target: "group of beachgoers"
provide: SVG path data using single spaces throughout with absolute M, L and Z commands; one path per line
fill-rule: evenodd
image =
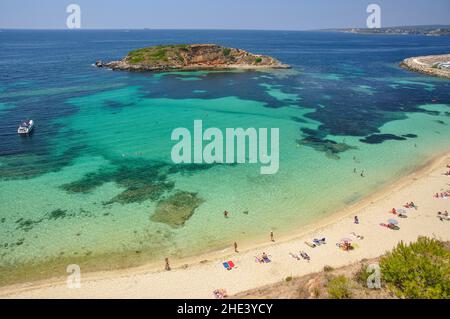
M 434 198 L 439 199 L 448 199 L 450 196 L 450 190 L 447 190 L 447 191 L 439 193 L 436 193 L 434 196 Z
M 336 246 L 343 251 L 350 252 L 359 246 L 352 241 L 359 240 L 363 240 L 364 236 L 352 232 L 349 237 L 343 238 L 340 242 L 336 243 Z M 412 210 L 418 210 L 417 204 L 412 201 L 404 204 L 402 208 L 393 208 L 388 212 L 400 218 L 408 218 L 407 214 Z M 313 249 L 327 244 L 326 237 L 315 238 L 310 241 L 305 241 L 305 245 Z M 290 253 L 289 254 L 292 258 L 299 261 L 302 260 L 309 262 L 311 261 L 311 256 L 301 249 L 298 254 Z M 255 262 L 262 264 L 272 263 L 271 257 L 265 252 L 261 252 L 263 253 L 255 257 Z M 390 219 L 385 223 L 381 223 L 380 226 L 395 230 L 401 230 L 396 219 Z M 227 293 L 225 289 L 217 289 L 213 291 L 215 298 L 220 299 L 227 297 Z M 446 209 L 445 212 L 438 211 L 437 216 L 441 221 L 450 221 L 450 217 L 448 212 Z M 438 199 L 447 199 L 450 195 L 450 190 L 435 194 L 434 197 Z M 237 267 L 232 261 L 223 262 L 223 266 L 229 271 Z M 358 216 L 354 216 L 353 221 L 355 225 L 359 225 L 360 221 Z M 273 230 L 270 233 L 270 241 L 275 242 Z M 239 254 L 237 243 L 234 241 L 234 251 Z M 225 218 L 229 218 L 230 213 L 225 210 L 223 214 Z M 170 270 L 169 261 L 166 257 L 166 270 Z M 450 176 L 450 171 L 444 175 Z M 449 164 L 446 168 L 450 168 Z
M 311 258 L 306 252 L 302 251 L 300 251 L 299 254 L 297 254 L 289 253 L 290 256 L 295 259 L 299 261 L 302 260 L 304 260 L 309 262 L 311 259 Z
M 450 176 L 450 170 L 446 172 L 443 174 L 446 176 Z M 447 169 L 450 169 L 450 165 L 447 165 Z
M 450 221 L 450 217 L 448 212 L 446 209 L 445 212 L 440 212 L 440 210 L 437 214 L 437 218 L 438 217 L 440 221 Z
M 363 169 L 360 174 L 361 177 L 365 177 L 365 172 Z M 354 172 L 353 170 L 354 174 L 357 174 L 358 173 L 356 168 L 354 168 Z

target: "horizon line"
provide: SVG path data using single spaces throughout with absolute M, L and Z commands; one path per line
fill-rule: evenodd
M 356 27 L 341 27 L 329 28 L 307 29 L 253 29 L 249 28 L 237 29 L 208 28 L 152 28 L 148 27 L 136 28 L 82 28 L 78 29 L 60 28 L 21 28 L 0 27 L 0 30 L 25 31 L 144 31 L 168 31 L 166 30 L 175 31 L 243 31 L 269 31 L 292 32 L 331 31 L 335 30 L 356 29 L 370 29 L 366 27 Z M 384 26 L 378 29 L 402 27 L 450 27 L 450 25 L 444 24 L 423 24 L 419 25 L 400 25 Z

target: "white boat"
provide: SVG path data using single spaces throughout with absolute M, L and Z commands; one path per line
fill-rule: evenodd
M 33 120 L 29 120 L 22 122 L 18 129 L 18 134 L 28 134 L 33 130 L 34 124 Z

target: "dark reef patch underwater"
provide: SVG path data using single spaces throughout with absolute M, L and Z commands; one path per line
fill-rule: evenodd
M 155 222 L 164 223 L 174 228 L 182 227 L 188 219 L 193 215 L 195 211 L 200 205 L 203 201 L 202 199 L 198 197 L 196 193 L 184 192 L 178 192 L 160 201 L 157 206 L 155 213 L 151 216 L 151 220 Z
M 392 134 L 375 134 L 368 136 L 363 139 L 360 139 L 361 142 L 369 144 L 380 144 L 386 141 L 392 140 L 397 141 L 403 141 L 408 139 L 406 138 L 417 138 L 417 135 L 413 134 L 407 134 L 400 136 L 399 136 Z
M 101 186 L 106 183 L 113 182 L 125 190 L 113 198 L 102 204 L 107 205 L 115 203 L 123 204 L 136 203 L 141 203 L 147 200 L 158 201 L 164 194 L 173 190 L 175 186 L 175 182 L 168 180 L 170 175 L 192 173 L 209 169 L 219 164 L 196 164 L 178 165 L 162 163 L 154 163 L 140 159 L 126 159 L 118 161 L 113 161 L 111 167 L 103 168 L 96 172 L 87 174 L 79 180 L 62 185 L 61 188 L 69 193 L 88 193 Z

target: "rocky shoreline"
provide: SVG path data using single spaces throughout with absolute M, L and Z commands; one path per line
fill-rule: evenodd
M 450 53 L 445 55 L 425 56 L 408 58 L 404 60 L 400 63 L 400 66 L 411 71 L 418 72 L 429 75 L 434 76 L 450 79 L 450 69 L 441 67 L 439 67 L 439 64 L 443 64 L 450 61 Z
M 100 68 L 107 68 L 115 70 L 142 72 L 159 72 L 182 71 L 207 70 L 222 70 L 243 69 L 247 70 L 260 69 L 287 69 L 291 66 L 282 63 L 276 59 L 269 56 L 253 54 L 243 50 L 224 47 L 212 44 L 192 44 L 188 45 L 171 45 L 150 47 L 131 51 L 126 57 L 119 61 L 113 61 L 105 63 L 98 61 L 94 65 Z

